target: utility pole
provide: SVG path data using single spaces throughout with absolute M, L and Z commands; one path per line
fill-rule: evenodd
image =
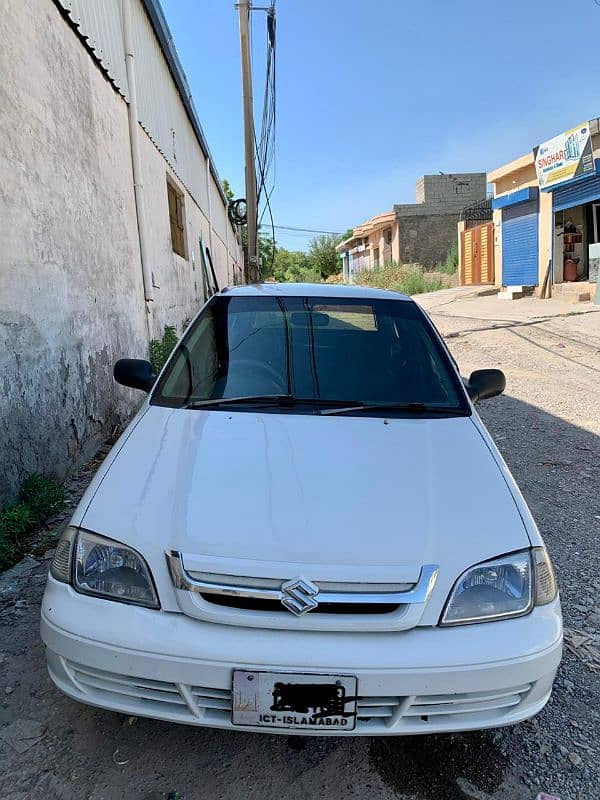
M 250 24 L 251 0 L 238 0 L 242 81 L 244 128 L 245 152 L 245 172 L 247 223 L 247 243 L 248 247 L 246 269 L 246 278 L 248 283 L 256 283 L 260 281 L 260 269 L 258 249 L 258 240 L 257 223 L 258 219 L 257 200 L 257 187 L 255 161 L 255 137 L 253 95 L 250 44 Z

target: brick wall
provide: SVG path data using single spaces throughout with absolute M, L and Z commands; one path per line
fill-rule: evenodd
M 433 267 L 440 263 L 445 261 L 449 250 L 453 242 L 457 241 L 457 214 L 441 214 L 437 215 L 415 215 L 399 219 L 400 263 L 419 263 L 426 267 Z

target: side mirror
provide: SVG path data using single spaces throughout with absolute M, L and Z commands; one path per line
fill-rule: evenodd
M 119 384 L 144 391 L 149 392 L 153 386 L 157 376 L 153 373 L 152 366 L 148 361 L 140 359 L 120 359 L 115 363 L 113 373 L 114 380 Z
M 466 387 L 469 395 L 473 403 L 502 394 L 506 385 L 506 381 L 504 373 L 500 370 L 496 369 L 483 369 L 472 372 Z

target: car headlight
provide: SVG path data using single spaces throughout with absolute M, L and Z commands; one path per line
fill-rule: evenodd
M 465 571 L 456 583 L 447 602 L 440 624 L 445 625 L 467 624 L 516 617 L 529 613 L 534 606 L 549 603 L 557 596 L 557 586 L 551 561 L 544 547 L 538 547 L 531 550 L 522 551 L 482 563 Z
M 53 578 L 62 582 L 71 583 L 78 592 L 105 598 L 152 608 L 159 608 L 158 598 L 148 566 L 142 556 L 128 546 L 87 531 L 69 527 L 59 541 L 50 571 Z
M 451 593 L 440 624 L 446 625 L 472 623 L 515 616 L 527 613 L 531 608 L 533 595 L 532 591 L 531 556 L 529 551 L 522 551 L 475 566 L 466 571 L 458 580 Z

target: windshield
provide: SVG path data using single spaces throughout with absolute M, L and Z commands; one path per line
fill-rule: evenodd
M 469 412 L 457 375 L 429 322 L 415 303 L 402 300 L 272 296 L 233 296 L 221 295 L 213 298 L 188 332 L 167 367 L 152 397 L 151 403 L 176 407 L 217 399 L 285 397 L 304 402 L 306 409 L 308 401 L 398 405 L 414 403 Z

